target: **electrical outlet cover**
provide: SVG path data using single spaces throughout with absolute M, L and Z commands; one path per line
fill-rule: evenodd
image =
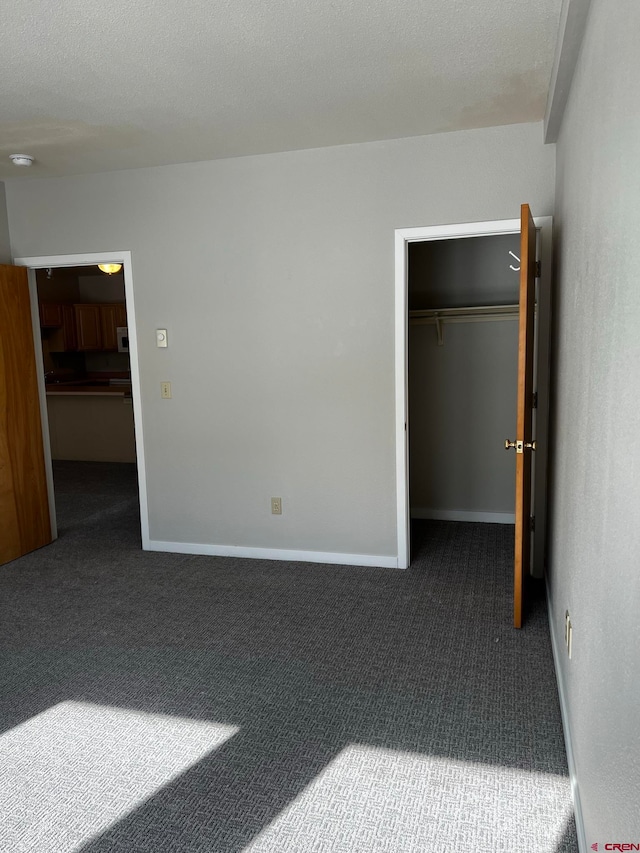
M 278 515 L 282 514 L 282 502 L 281 498 L 277 497 L 271 497 L 271 510 L 272 514 Z

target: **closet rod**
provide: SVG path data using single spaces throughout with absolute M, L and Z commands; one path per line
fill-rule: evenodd
M 414 322 L 431 322 L 437 319 L 445 320 L 475 318 L 482 319 L 490 319 L 508 316 L 517 316 L 519 312 L 519 304 L 447 308 L 409 310 L 409 319 Z
M 443 335 L 443 323 L 462 323 L 496 321 L 519 317 L 519 304 L 514 304 L 504 305 L 414 310 L 409 311 L 409 325 L 420 325 L 435 324 L 436 328 L 438 345 L 442 346 L 444 342 Z

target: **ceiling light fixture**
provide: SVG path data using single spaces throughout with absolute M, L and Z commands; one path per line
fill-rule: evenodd
M 104 264 L 98 264 L 98 268 L 103 272 L 109 275 L 117 273 L 122 269 L 122 264 L 116 263 L 106 263 Z
M 34 161 L 34 157 L 30 155 L 24 154 L 10 154 L 9 158 L 14 165 L 22 167 L 30 167 Z

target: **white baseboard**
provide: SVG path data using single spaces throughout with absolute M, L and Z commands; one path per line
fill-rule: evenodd
M 588 853 L 584 823 L 574 758 L 566 697 L 560 664 L 560 649 L 564 648 L 557 642 L 548 578 L 546 582 L 547 604 L 549 625 L 553 658 L 559 697 L 564 737 L 574 810 L 579 853 Z
M 411 507 L 411 518 L 420 519 L 474 522 L 508 524 L 515 524 L 515 513 L 509 513 L 455 510 L 435 510 L 417 507 Z
M 248 547 L 240 546 L 176 542 L 155 540 L 148 540 L 143 543 L 143 550 L 163 552 L 213 556 L 240 557 L 255 559 L 347 565 L 388 568 L 398 568 L 398 556 L 385 556 L 342 553 Z

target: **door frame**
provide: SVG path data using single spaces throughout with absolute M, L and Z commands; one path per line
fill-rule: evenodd
M 410 561 L 410 527 L 408 425 L 408 245 L 415 242 L 520 233 L 520 218 L 513 219 L 395 229 L 395 410 L 396 432 L 396 487 L 398 568 L 408 568 Z M 537 233 L 537 253 L 541 261 L 540 282 L 545 285 L 538 288 L 535 369 L 536 388 L 538 393 L 538 407 L 535 411 L 535 432 L 537 443 L 534 467 L 534 504 L 536 508 L 536 531 L 531 573 L 541 578 L 544 572 L 546 537 L 546 490 L 548 445 L 549 357 L 551 314 L 552 216 L 534 217 Z
M 28 268 L 35 351 L 41 365 L 43 360 L 35 270 L 41 269 L 86 266 L 96 266 L 103 263 L 121 263 L 123 267 L 128 330 L 132 389 L 132 396 L 142 539 L 142 550 L 148 550 L 149 538 L 149 526 L 141 394 L 141 390 L 131 251 L 113 251 L 96 253 L 14 258 L 14 265 Z M 38 383 L 43 432 L 45 462 L 53 537 L 57 538 L 57 529 L 52 465 L 44 374 L 43 370 L 38 372 Z

